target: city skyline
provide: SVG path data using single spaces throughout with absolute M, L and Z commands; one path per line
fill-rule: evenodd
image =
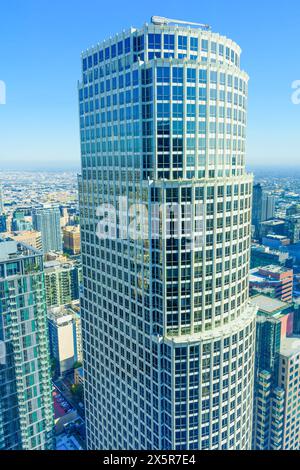
M 200 5 L 190 0 L 183 5 L 153 1 L 150 7 L 133 2 L 107 6 L 95 0 L 69 3 L 14 0 L 20 8 L 16 16 L 8 5 L 3 7 L 4 23 L 0 35 L 0 187 L 0 457 L 17 450 L 35 450 L 66 463 L 95 455 L 99 463 L 119 463 L 134 467 L 140 464 L 198 464 L 205 455 L 222 458 L 223 451 L 247 451 L 300 450 L 300 152 L 297 140 L 300 112 L 300 82 L 297 78 L 297 32 L 300 6 L 293 0 L 288 7 L 275 8 L 272 1 L 241 6 L 241 0 L 216 1 L 213 5 Z M 96 452 L 63 454 L 55 452 L 75 450 Z M 127 458 L 113 452 L 123 451 Z
M 25 3 L 17 2 L 22 15 L 15 17 L 11 6 L 1 6 L 4 20 L 0 34 L 0 54 L 2 65 L 0 79 L 5 82 L 7 91 L 6 105 L 0 105 L 0 168 L 78 168 L 80 163 L 79 152 L 78 112 L 76 91 L 76 78 L 79 67 L 78 52 L 87 46 L 109 38 L 114 31 L 132 26 L 139 27 L 153 14 L 208 23 L 216 30 L 238 42 L 247 53 L 242 62 L 242 68 L 248 70 L 251 77 L 249 88 L 250 98 L 249 105 L 247 159 L 248 165 L 296 165 L 299 160 L 299 149 L 297 138 L 300 116 L 300 107 L 292 103 L 292 85 L 298 78 L 299 51 L 297 45 L 297 24 L 300 8 L 296 1 L 291 1 L 289 9 L 274 8 L 271 1 L 262 3 L 254 2 L 246 10 L 238 8 L 239 1 L 218 2 L 212 6 L 204 5 L 199 6 L 195 1 L 188 2 L 184 8 L 166 1 L 164 6 L 155 1 L 149 6 L 137 9 L 135 3 L 115 9 L 113 18 L 105 5 L 94 1 L 88 3 L 89 7 L 82 12 L 77 1 L 72 10 L 57 1 L 37 6 L 34 0 Z M 18 140 L 14 136 L 16 125 L 18 129 Z M 27 55 L 31 49 L 36 53 Z M 284 30 L 284 41 L 281 35 Z

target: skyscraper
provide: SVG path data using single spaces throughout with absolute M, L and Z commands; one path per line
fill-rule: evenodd
M 58 205 L 45 205 L 42 207 L 34 208 L 32 213 L 32 217 L 33 225 L 34 229 L 41 232 L 42 240 L 42 245 L 44 253 L 52 251 L 62 251 L 62 237 L 60 223 L 60 210 Z
M 155 18 L 150 25 L 124 32 L 82 54 L 82 80 L 79 87 L 82 171 L 79 181 L 83 276 L 82 314 L 87 440 L 88 449 L 250 449 L 251 443 L 254 363 L 255 309 L 248 303 L 248 287 L 252 186 L 252 176 L 246 173 L 244 160 L 248 75 L 240 69 L 240 48 L 236 43 L 211 31 L 207 26 L 190 27 Z M 143 213 L 142 224 L 138 222 L 138 214 Z M 104 220 L 109 220 L 103 231 Z
M 253 204 L 252 223 L 256 229 L 254 234 L 256 238 L 261 238 L 261 223 L 265 221 L 269 220 L 275 217 L 275 197 L 267 192 L 263 190 L 263 189 L 260 183 L 254 185 L 253 192 Z
M 43 271 L 42 254 L 27 246 L 11 241 L 0 239 L 0 345 L 1 349 L 0 372 L 0 450 L 40 450 L 51 449 L 53 444 L 53 416 L 47 329 L 45 294 Z

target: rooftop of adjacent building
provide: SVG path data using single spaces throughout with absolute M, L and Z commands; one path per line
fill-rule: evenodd
M 278 225 L 285 224 L 285 220 L 279 219 L 272 219 L 270 220 L 264 221 L 260 224 L 265 225 L 274 226 Z
M 274 315 L 279 314 L 284 310 L 290 307 L 290 304 L 286 302 L 281 301 L 277 299 L 273 298 L 263 295 L 260 294 L 251 298 L 251 302 L 257 306 L 259 310 L 259 312 L 265 313 L 269 315 Z
M 3 262 L 23 257 L 26 257 L 34 255 L 40 255 L 42 253 L 32 247 L 23 243 L 17 243 L 16 241 L 9 238 L 0 238 L 0 262 Z
M 51 271 L 55 272 L 61 269 L 71 269 L 75 266 L 76 262 L 76 261 L 69 260 L 65 259 L 55 259 L 57 260 L 53 260 L 45 261 L 44 264 L 45 271 L 47 271 L 47 273 Z
M 255 283 L 262 283 L 266 281 L 275 283 L 287 278 L 293 278 L 293 269 L 287 268 L 281 265 L 269 265 L 262 267 L 257 267 L 250 270 L 250 274 L 249 278 L 250 282 Z
M 80 310 L 79 301 L 75 301 L 71 303 L 57 307 L 55 307 L 49 308 L 47 312 L 48 319 L 52 321 L 58 325 L 61 325 L 70 321 L 74 319 L 74 316 L 78 317 L 79 319 L 80 315 Z
M 280 354 L 283 356 L 287 357 L 291 357 L 296 356 L 300 354 L 300 336 L 299 336 L 294 335 L 290 337 L 286 337 L 281 341 Z
M 73 435 L 69 436 L 65 434 L 62 434 L 56 438 L 56 450 L 65 450 L 63 451 L 70 450 L 83 450 L 83 449 L 77 440 Z
M 63 229 L 64 232 L 77 233 L 75 234 L 80 233 L 80 227 L 79 225 L 76 225 L 72 226 L 65 226 Z
M 271 234 L 269 234 L 265 236 L 264 239 L 269 239 L 276 240 L 280 241 L 288 239 L 288 237 L 283 235 Z

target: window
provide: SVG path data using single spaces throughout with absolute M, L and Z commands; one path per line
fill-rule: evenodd
M 198 51 L 198 38 L 192 37 L 190 39 L 190 50 L 193 51 Z
M 151 49 L 161 49 L 161 35 L 159 34 L 148 34 L 148 48 Z
M 199 83 L 203 83 L 206 84 L 207 82 L 207 71 L 205 70 L 201 70 L 200 68 L 199 75 Z
M 168 67 L 158 67 L 157 70 L 157 82 L 164 83 L 166 83 L 170 82 L 170 68 Z
M 178 49 L 182 49 L 186 50 L 187 48 L 187 37 L 185 36 L 178 36 Z
M 175 45 L 174 36 L 175 35 L 164 34 L 164 49 L 169 50 L 174 50 Z
M 173 67 L 173 83 L 183 83 L 183 68 L 175 67 Z
M 203 52 L 208 52 L 208 40 L 206 40 L 202 39 L 201 43 L 201 47 Z
M 194 83 L 196 83 L 196 69 L 194 69 L 188 68 L 187 71 L 187 82 Z
M 130 37 L 129 37 L 125 39 L 125 54 L 129 53 L 130 51 Z

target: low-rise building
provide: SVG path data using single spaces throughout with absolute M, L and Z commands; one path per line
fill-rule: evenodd
M 285 302 L 291 302 L 293 295 L 293 270 L 282 266 L 274 265 L 270 265 L 262 268 L 256 268 L 251 270 L 249 279 L 250 285 L 250 291 L 251 295 L 259 294 L 260 293 L 267 294 L 272 297 L 277 298 Z

